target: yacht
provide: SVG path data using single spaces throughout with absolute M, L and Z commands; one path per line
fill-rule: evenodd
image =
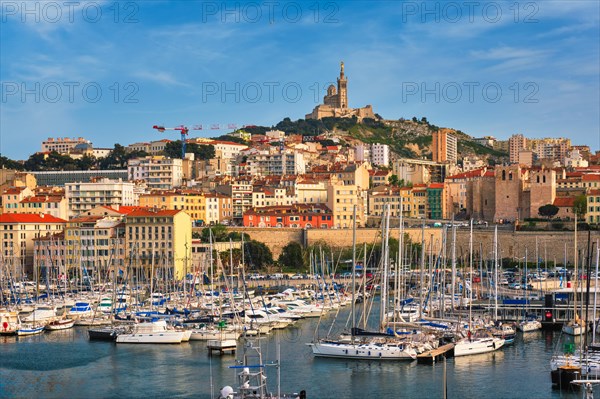
M 480 331 L 471 336 L 462 339 L 456 342 L 454 349 L 454 357 L 480 354 L 494 351 L 502 347 L 505 343 L 505 339 L 498 337 L 491 336 L 488 332 Z
M 181 343 L 185 333 L 182 331 L 169 330 L 165 321 L 160 319 L 159 321 L 149 322 L 145 322 L 134 325 L 131 333 L 118 334 L 116 338 L 116 343 L 145 344 L 177 344 Z

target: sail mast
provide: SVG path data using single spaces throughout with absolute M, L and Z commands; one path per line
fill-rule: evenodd
M 352 303 L 351 305 L 352 317 L 351 340 L 354 344 L 354 328 L 356 327 L 355 312 L 355 305 L 356 297 L 355 299 L 356 281 L 356 205 L 353 205 L 353 224 L 352 247 Z M 365 273 L 365 268 L 363 264 L 363 273 Z

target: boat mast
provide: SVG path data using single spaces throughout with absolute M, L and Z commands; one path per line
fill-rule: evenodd
M 456 274 L 456 227 L 454 222 L 452 225 L 452 232 L 453 236 L 452 241 L 452 271 L 451 280 L 452 278 L 451 285 L 451 308 L 453 314 L 455 309 L 454 304 L 455 296 Z M 472 245 L 472 243 L 470 240 L 470 249 Z
M 469 253 L 470 258 L 469 263 L 470 267 L 469 278 L 469 321 L 472 317 L 472 304 L 473 296 L 472 298 L 473 282 L 473 218 L 470 221 L 470 230 Z M 497 308 L 496 310 L 496 320 L 497 318 Z M 466 281 L 464 285 L 466 286 Z
M 578 318 L 577 311 L 577 290 L 578 268 L 578 260 L 577 237 L 577 213 L 575 213 L 574 241 L 574 273 L 573 290 L 574 316 L 574 320 L 576 323 Z
M 367 323 L 367 318 L 366 311 L 367 307 L 366 292 L 366 282 L 367 260 L 367 246 L 366 242 L 362 244 L 364 245 L 363 253 L 363 296 L 362 300 L 363 304 L 362 318 L 363 322 L 363 329 L 367 330 L 366 329 Z
M 494 312 L 495 320 L 497 320 L 498 292 L 498 234 L 497 226 L 496 224 L 494 234 L 494 264 L 495 268 L 494 277 L 494 287 L 495 295 L 494 293 L 495 301 L 495 310 Z M 471 234 L 471 240 L 472 238 L 472 232 Z
M 594 295 L 593 316 L 594 321 L 593 324 L 593 342 L 595 342 L 596 332 L 597 323 L 596 322 L 596 306 L 597 296 L 598 286 L 596 282 L 595 286 Z M 595 270 L 596 280 L 598 277 L 598 271 L 600 259 L 600 249 L 598 246 L 599 244 L 597 239 L 596 246 L 596 266 Z
M 356 327 L 355 312 L 355 303 L 356 299 L 355 295 L 356 285 L 356 204 L 353 207 L 353 223 L 352 246 L 352 302 L 351 306 L 352 316 L 351 341 L 354 345 L 354 328 Z M 363 273 L 365 273 L 365 269 L 363 264 Z M 363 300 L 364 303 L 364 297 Z
M 419 317 L 423 319 L 424 305 L 423 290 L 424 286 L 424 282 L 425 260 L 425 220 L 422 224 L 421 250 L 420 269 L 420 284 L 419 288 L 420 304 L 420 313 Z

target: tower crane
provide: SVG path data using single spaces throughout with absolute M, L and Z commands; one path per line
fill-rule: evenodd
M 186 143 L 186 136 L 188 135 L 190 128 L 186 127 L 187 126 L 182 125 L 175 127 L 170 128 L 159 125 L 155 125 L 152 127 L 162 133 L 163 132 L 167 130 L 175 130 L 180 131 L 182 144 L 182 159 L 186 158 L 185 157 Z M 198 125 L 199 126 L 194 126 L 190 129 L 192 130 L 202 130 L 202 127 Z

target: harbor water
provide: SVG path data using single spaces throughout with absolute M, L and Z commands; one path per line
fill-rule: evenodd
M 133 345 L 88 341 L 87 328 L 77 327 L 70 330 L 52 332 L 30 337 L 0 337 L 0 398 L 217 398 L 222 387 L 226 385 L 236 386 L 236 369 L 229 368 L 241 354 L 241 342 L 236 355 L 209 355 L 204 341 L 194 341 L 177 345 Z M 422 365 L 416 362 L 384 361 L 360 361 L 337 359 L 315 358 L 306 343 L 311 341 L 317 328 L 323 334 L 331 327 L 331 316 L 318 323 L 317 319 L 300 320 L 294 327 L 274 332 L 259 340 L 265 364 L 276 361 L 279 347 L 281 363 L 281 392 L 291 393 L 306 390 L 309 398 L 443 398 L 444 364 Z M 537 331 L 518 335 L 515 343 L 488 354 L 448 359 L 446 363 L 447 398 L 541 398 L 579 398 L 583 395 L 553 390 L 551 386 L 549 362 L 560 337 L 560 332 Z M 269 390 L 277 391 L 277 371 L 275 367 L 267 367 Z

